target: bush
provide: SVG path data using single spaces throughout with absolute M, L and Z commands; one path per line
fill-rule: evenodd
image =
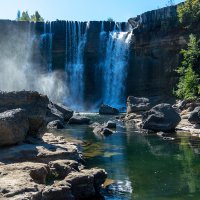
M 177 10 L 180 23 L 193 24 L 191 23 L 198 22 L 200 19 L 200 0 L 186 0 L 183 4 L 178 6 Z
M 191 34 L 190 37 L 187 50 L 181 50 L 181 52 L 183 55 L 183 61 L 181 62 L 181 66 L 179 67 L 177 71 L 180 76 L 176 91 L 174 91 L 175 94 L 178 98 L 188 100 L 192 100 L 196 99 L 199 95 L 200 94 L 199 77 L 198 73 L 194 70 L 197 69 L 198 69 L 198 63 L 200 56 L 200 52 L 199 43 L 194 35 Z

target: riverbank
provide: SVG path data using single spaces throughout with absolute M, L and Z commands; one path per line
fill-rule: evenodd
M 0 92 L 0 99 L 0 156 L 0 199 L 17 200 L 27 199 L 38 200 L 53 200 L 57 199 L 61 200 L 86 199 L 98 199 L 100 188 L 105 181 L 107 176 L 105 170 L 96 168 L 86 169 L 83 164 L 82 154 L 78 149 L 76 142 L 70 142 L 61 137 L 57 137 L 50 133 L 46 133 L 46 123 L 56 120 L 64 124 L 72 118 L 73 112 L 61 105 L 56 105 L 51 103 L 46 96 L 41 95 L 36 92 L 29 92 L 24 91 L 20 92 Z

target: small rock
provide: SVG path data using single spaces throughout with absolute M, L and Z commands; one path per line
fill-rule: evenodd
M 63 129 L 65 127 L 63 123 L 59 120 L 55 120 L 55 121 L 50 122 L 47 124 L 47 128 L 50 129 Z
M 90 123 L 90 119 L 86 117 L 80 116 L 74 116 L 71 118 L 70 119 L 68 123 L 71 124 L 81 124 L 79 125 L 84 124 L 89 124 Z
M 102 104 L 104 105 L 101 105 L 99 110 L 99 114 L 106 115 L 115 115 L 119 114 L 119 110 L 108 105 Z
M 111 121 L 109 121 L 105 124 L 105 128 L 112 129 L 116 129 L 116 125 L 117 126 L 115 122 Z

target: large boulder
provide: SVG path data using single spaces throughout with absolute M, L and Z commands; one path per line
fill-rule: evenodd
M 157 105 L 150 110 L 144 113 L 143 115 L 142 124 L 142 128 L 145 129 L 156 131 L 163 131 L 165 132 L 170 131 L 175 129 L 178 124 L 181 120 L 181 118 L 174 108 L 169 104 L 163 104 L 165 103 Z
M 150 109 L 150 103 L 148 98 L 140 97 L 142 98 L 135 97 L 133 96 L 129 96 L 127 100 L 127 112 L 128 114 L 140 111 L 146 111 Z
M 200 124 L 200 107 L 196 107 L 190 114 L 188 120 L 190 123 L 195 124 Z
M 46 116 L 47 108 L 49 101 L 48 97 L 40 94 L 38 92 L 32 91 L 21 91 L 17 92 L 0 92 L 0 112 L 5 112 L 3 111 L 19 108 L 26 110 L 29 122 L 29 133 L 36 133 L 41 129 L 45 127 L 45 120 Z
M 0 113 L 0 146 L 10 145 L 19 143 L 23 141 L 28 132 L 29 128 L 29 124 L 28 119 L 24 110 L 20 109 L 12 109 L 14 110 L 10 110 Z
M 75 116 L 74 116 L 71 118 L 70 119 L 68 123 L 71 124 L 79 124 L 80 125 L 85 124 L 89 124 L 90 123 L 90 119 L 86 117 L 77 115 Z
M 99 114 L 106 115 L 115 115 L 119 114 L 119 110 L 108 105 L 103 104 L 100 106 L 99 113 Z
M 57 103 L 57 104 L 54 103 L 55 108 L 62 113 L 63 113 L 63 116 L 65 121 L 69 121 L 69 119 L 73 116 L 74 112 L 74 111 L 61 104 Z

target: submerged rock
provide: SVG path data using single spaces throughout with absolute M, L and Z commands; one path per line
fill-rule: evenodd
M 135 97 L 133 96 L 129 96 L 127 100 L 127 112 L 128 114 L 140 111 L 146 111 L 150 109 L 150 103 L 148 98 L 140 97 L 142 98 Z
M 84 124 L 89 124 L 90 123 L 90 119 L 87 117 L 76 115 L 77 116 L 73 116 L 72 119 L 71 117 L 68 123 L 71 124 L 81 124 L 79 125 Z
M 170 131 L 175 129 L 178 124 L 181 120 L 181 118 L 174 108 L 169 104 L 163 104 L 165 103 L 157 105 L 150 110 L 145 113 L 144 113 L 141 126 L 142 126 L 143 129 L 146 129 L 156 131 Z
M 108 121 L 105 125 L 105 128 L 114 129 L 116 129 L 117 125 L 116 123 L 112 121 Z
M 0 113 L 0 146 L 10 145 L 15 144 L 22 142 L 27 134 L 29 129 L 29 125 L 28 118 L 26 114 L 26 111 L 19 108 L 20 109 L 16 109 L 10 110 Z
M 99 113 L 99 114 L 106 115 L 115 115 L 119 114 L 119 110 L 108 105 L 103 104 L 100 106 Z
M 193 124 L 200 124 L 200 107 L 196 107 L 190 114 L 188 118 L 188 121 Z
M 55 121 L 50 122 L 47 124 L 47 128 L 50 129 L 63 129 L 65 127 L 63 123 L 59 120 L 55 120 Z

